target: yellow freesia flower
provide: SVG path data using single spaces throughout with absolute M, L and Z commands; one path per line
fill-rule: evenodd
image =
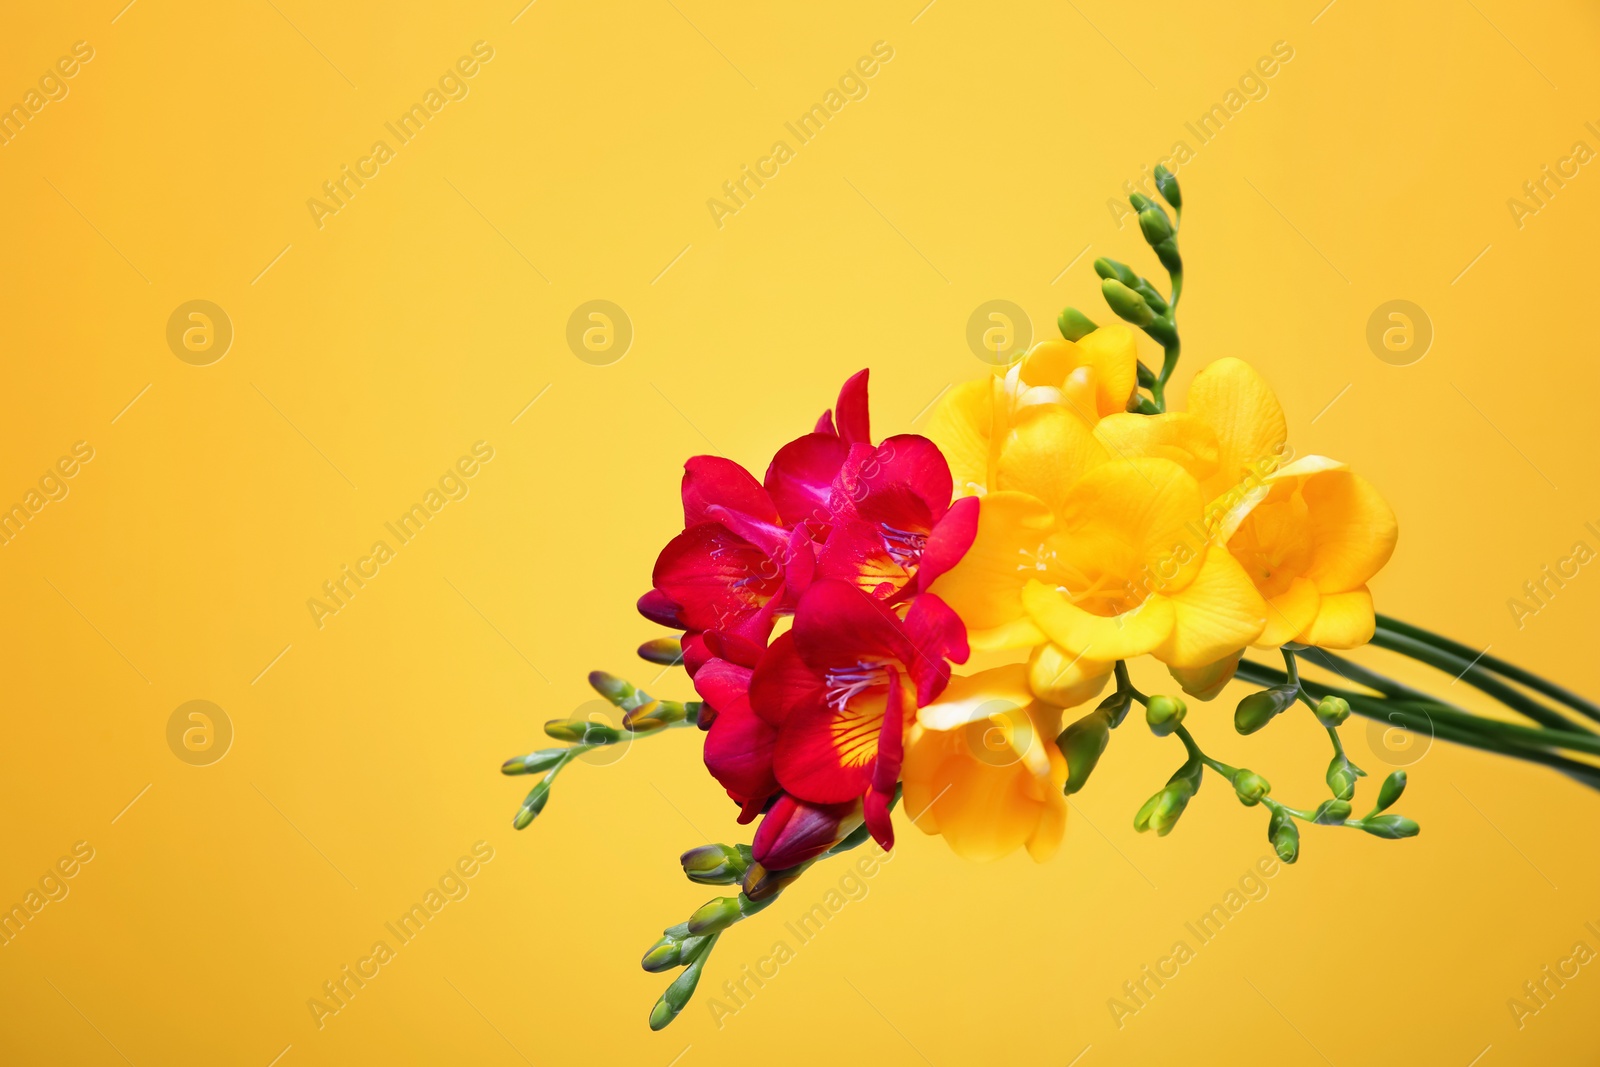
M 1189 414 L 1215 433 L 1220 461 L 1206 488 L 1214 494 L 1211 511 L 1216 537 L 1242 565 L 1269 608 L 1266 626 L 1255 642 L 1257 648 L 1275 648 L 1290 641 L 1345 650 L 1368 642 L 1374 631 L 1374 609 L 1366 583 L 1387 563 L 1395 546 L 1399 529 L 1393 512 L 1372 485 L 1335 460 L 1312 454 L 1278 467 L 1276 460 L 1286 454 L 1287 431 L 1281 407 L 1269 386 L 1250 365 L 1232 358 L 1214 362 L 1199 373 L 1189 391 Z
M 975 860 L 996 859 L 1024 846 L 1036 861 L 1043 862 L 1056 852 L 1066 828 L 1067 804 L 1063 791 L 1067 770 L 1054 739 L 1060 728 L 1061 710 L 1032 699 L 1025 666 L 1012 665 L 953 679 L 940 699 L 918 711 L 918 725 L 908 745 L 902 769 L 903 799 L 909 820 L 927 833 L 941 835 L 958 855 Z
M 939 445 L 951 468 L 956 496 L 980 495 L 993 487 L 999 456 L 1010 433 L 1029 409 L 1049 404 L 1075 415 L 1089 427 L 1104 416 L 1125 411 L 1135 388 L 1137 355 L 1133 330 L 1116 323 L 1099 329 L 1075 342 L 1055 340 L 1040 343 L 998 377 L 989 377 L 956 386 L 937 408 L 930 422 L 929 436 Z

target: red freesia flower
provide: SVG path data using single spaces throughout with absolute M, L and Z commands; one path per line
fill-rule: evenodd
M 747 697 L 754 715 L 777 729 L 772 754 L 773 775 L 787 793 L 815 804 L 839 804 L 861 798 L 870 832 L 884 848 L 894 843 L 888 808 L 898 780 L 906 732 L 914 722 L 916 708 L 936 698 L 949 681 L 948 661 L 965 662 L 968 655 L 965 630 L 957 615 L 936 596 L 921 593 L 908 602 L 903 620 L 891 609 L 842 579 L 821 579 L 812 584 L 799 601 L 793 629 L 773 642 L 752 674 Z
M 952 477 L 942 453 L 926 438 L 906 434 L 871 444 L 866 370 L 846 381 L 835 409 L 824 414 L 813 431 L 780 448 L 761 483 L 733 461 L 702 455 L 687 461 L 682 487 L 685 529 L 664 548 L 655 566 L 653 589 L 638 602 L 644 616 L 681 630 L 684 662 L 703 701 L 706 766 L 741 808 L 740 823 L 767 812 L 753 844 L 757 860 L 770 869 L 790 868 L 823 852 L 861 818 L 884 848 L 894 842 L 889 810 L 900 772 L 905 737 L 918 707 L 934 699 L 949 681 L 949 662 L 965 662 L 968 652 L 963 623 L 927 586 L 959 560 L 973 542 L 978 507 L 976 498 L 951 503 Z M 778 617 L 794 614 L 794 627 L 768 645 Z

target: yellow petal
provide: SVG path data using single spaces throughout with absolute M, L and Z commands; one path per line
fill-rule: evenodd
M 1358 647 L 1371 640 L 1375 629 L 1374 607 L 1369 590 L 1364 586 L 1352 591 L 1323 595 L 1316 618 L 1296 639 L 1301 643 L 1329 649 L 1348 649 Z
M 1023 664 L 1010 664 L 965 676 L 952 676 L 946 688 L 935 701 L 918 710 L 917 719 L 925 727 L 936 730 L 950 730 L 985 719 L 1006 709 L 1022 709 L 1034 700 L 1028 681 L 1028 667 Z
M 1076 344 L 1084 365 L 1094 368 L 1097 385 L 1098 413 L 1103 416 L 1124 411 L 1137 383 L 1137 341 L 1132 328 L 1121 323 L 1114 323 L 1098 329 L 1080 339 Z
M 1028 386 L 1051 386 L 1059 388 L 1074 368 L 1085 365 L 1087 361 L 1075 343 L 1061 339 L 1051 339 L 1035 345 L 1022 359 L 1020 365 L 1020 381 Z
M 1168 667 L 1169 672 L 1186 694 L 1202 701 L 1210 701 L 1217 696 L 1234 676 L 1242 656 L 1242 651 L 1211 664 L 1196 668 Z
M 1263 378 L 1245 362 L 1229 357 L 1210 364 L 1197 375 L 1188 391 L 1188 411 L 1207 424 L 1215 434 L 1219 445 L 1217 471 L 1204 485 L 1208 501 L 1251 476 L 1258 480 L 1277 467 L 1287 441 L 1287 426 L 1280 403 Z
M 1239 651 L 1256 639 L 1266 624 L 1266 605 L 1245 571 L 1226 550 L 1216 547 L 1207 551 L 1198 574 L 1186 588 L 1170 596 L 1175 616 L 1171 633 L 1155 654 L 1163 663 L 1182 668 L 1200 668 Z
M 975 541 L 957 565 L 936 580 L 929 590 L 943 599 L 973 631 L 1007 626 L 1026 617 L 1019 593 L 1034 572 L 1029 560 L 1036 559 L 1054 521 L 1049 509 L 1034 497 L 1018 492 L 994 492 L 981 498 Z
M 1203 557 L 1205 542 L 1199 486 L 1193 476 L 1168 459 L 1131 459 L 1106 462 L 1082 476 L 1056 511 L 1060 534 L 1052 543 L 1063 561 L 1085 575 L 1108 575 L 1128 584 L 1134 599 L 1151 590 L 1167 593 L 1179 591 L 1193 579 Z M 1102 654 L 1097 658 L 1120 658 Z
M 1032 655 L 1027 666 L 1028 687 L 1036 698 L 1058 708 L 1073 707 L 1097 696 L 1103 689 L 1114 667 L 1112 662 L 1071 655 L 1056 645 L 1047 643 L 1039 646 Z
M 987 488 L 990 453 L 990 433 L 992 418 L 992 378 L 957 384 L 938 404 L 929 420 L 926 434 L 940 449 L 950 466 L 956 496 L 966 496 Z
M 1314 583 L 1303 577 L 1295 577 L 1286 591 L 1267 599 L 1267 626 L 1253 643 L 1257 648 L 1274 649 L 1287 642 L 1295 640 L 1316 618 L 1322 599 Z
M 1067 821 L 1067 800 L 1059 789 L 1052 789 L 1032 834 L 1027 838 L 1026 847 L 1031 858 L 1036 862 L 1045 862 L 1054 855 L 1064 837 Z
M 971 649 L 979 652 L 1032 648 L 1045 642 L 1047 638 L 1029 618 L 1021 617 L 1005 624 L 985 629 L 968 629 L 968 642 Z
M 1175 613 L 1167 597 L 1153 594 L 1132 610 L 1113 616 L 1094 615 L 1076 606 L 1054 587 L 1032 580 L 1024 588 L 1021 599 L 1030 616 L 1043 632 L 1070 656 L 1087 655 L 1106 661 L 1129 658 L 1151 652 L 1161 644 L 1172 630 Z
M 1150 415 L 1122 412 L 1106 416 L 1095 426 L 1094 433 L 1115 458 L 1153 457 L 1169 459 L 1177 463 L 1202 483 L 1217 471 L 1218 446 L 1215 434 L 1207 424 L 1187 412 Z
M 1054 511 L 1061 507 L 1070 488 L 1088 471 L 1104 463 L 1109 455 L 1083 421 L 1066 408 L 1054 405 L 1027 407 L 1018 412 L 1016 423 L 1000 452 L 994 489 L 1025 492 L 1041 500 Z
M 1336 470 L 1307 477 L 1301 491 L 1309 509 L 1313 546 L 1312 560 L 1306 574 L 1322 592 L 1342 592 L 1366 584 L 1390 559 L 1399 533 L 1393 511 L 1368 481 L 1348 471 Z

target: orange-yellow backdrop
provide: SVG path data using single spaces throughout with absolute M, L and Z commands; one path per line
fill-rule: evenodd
M 906 828 L 895 861 L 737 1013 L 715 1023 L 707 1000 L 837 880 L 825 873 L 725 939 L 684 1018 L 655 1036 L 644 1017 L 665 981 L 636 962 L 658 931 L 710 896 L 676 871 L 679 850 L 739 833 L 686 732 L 641 743 L 613 766 L 573 767 L 532 829 L 509 827 L 528 780 L 500 777 L 501 759 L 543 745 L 539 724 L 582 705 L 593 666 L 649 676 L 630 650 L 656 631 L 631 611 L 673 521 L 680 460 L 713 449 L 755 467 L 816 417 L 847 373 L 871 364 L 877 426 L 906 432 L 944 386 L 984 370 L 965 343 L 968 315 L 985 300 L 1015 301 L 1045 337 L 1064 303 L 1095 309 L 1094 255 L 1155 264 L 1106 202 L 1183 140 L 1186 369 L 1227 354 L 1255 361 L 1283 396 L 1297 450 L 1344 457 L 1380 486 L 1402 518 L 1401 546 L 1375 587 L 1382 606 L 1596 693 L 1600 578 L 1585 571 L 1521 621 L 1506 604 L 1600 520 L 1592 418 L 1597 176 L 1573 148 L 1600 149 L 1595 7 L 1571 0 L 1529 9 L 1501 0 L 1180 5 L 934 3 L 755 5 L 697 0 L 428 4 L 99 0 L 10 10 L 0 45 L 0 104 L 21 103 L 0 149 L 7 250 L 0 272 L 0 505 L 43 503 L 0 552 L 5 720 L 0 906 L 63 886 L 0 952 L 1 1060 L 25 1064 L 674 1063 L 1136 1064 L 1179 1055 L 1203 1063 L 1569 1063 L 1592 1053 L 1600 979 L 1585 966 L 1532 1015 L 1507 1005 L 1582 942 L 1600 949 L 1596 796 L 1554 774 L 1454 748 L 1345 731 L 1373 778 L 1408 760 L 1421 838 L 1400 844 L 1324 830 L 1205 946 L 1186 930 L 1267 853 L 1262 817 L 1212 785 L 1167 840 L 1134 834 L 1130 815 L 1175 763 L 1174 744 L 1120 730 L 1054 861 L 970 865 Z M 1327 748 L 1307 719 L 1243 740 L 1228 729 L 1226 700 L 1191 712 L 1215 750 L 1264 770 L 1284 795 L 1315 797 Z M 337 1014 L 317 1020 L 308 1005 L 476 845 L 493 859 Z M 623 307 L 635 332 L 624 359 L 597 366 L 568 349 L 568 316 L 594 298 Z M 1435 336 L 1420 362 L 1379 360 L 1365 338 L 1373 309 L 1399 298 L 1422 307 Z M 168 318 L 191 299 L 220 306 L 235 336 L 221 361 L 194 366 L 168 346 Z M 174 709 L 194 699 L 221 707 L 234 735 L 221 761 L 192 765 L 167 740 Z M 494 454 L 409 545 L 385 530 L 481 440 Z M 786 130 L 877 45 L 891 54 L 808 144 Z M 384 538 L 397 552 L 336 615 L 315 619 L 306 602 Z M 1107 1005 L 1182 939 L 1196 955 L 1132 1017 Z M 782 139 L 794 154 L 735 214 L 706 205 Z M 387 128 L 465 58 L 422 132 L 403 142 Z M 370 175 L 340 206 L 322 192 L 349 165 Z M 44 876 L 81 841 L 93 857 L 59 883 Z M 57 482 L 46 475 L 80 441 L 94 457 Z M 1216 103 L 1229 118 L 1205 144 L 1189 128 Z M 1480 708 L 1463 686 L 1409 672 Z

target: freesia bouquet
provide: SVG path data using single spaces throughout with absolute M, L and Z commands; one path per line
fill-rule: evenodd
M 1417 823 L 1390 810 L 1407 785 L 1403 769 L 1388 775 L 1366 815 L 1352 806 L 1361 769 L 1348 758 L 1338 730 L 1350 712 L 1555 768 L 1590 786 L 1600 785 L 1600 768 L 1573 756 L 1600 754 L 1600 736 L 1571 713 L 1600 722 L 1600 707 L 1527 672 L 1422 629 L 1376 615 L 1367 584 L 1390 558 L 1399 530 L 1392 510 L 1370 483 L 1335 459 L 1293 452 L 1282 408 L 1265 380 L 1244 361 L 1219 358 L 1192 378 L 1184 410 L 1168 410 L 1167 390 L 1181 353 L 1176 318 L 1184 278 L 1176 231 L 1183 203 L 1175 177 L 1157 167 L 1154 181 L 1168 208 L 1138 193 L 1130 198 L 1144 237 L 1171 280 L 1165 292 L 1123 264 L 1097 259 L 1102 295 L 1120 321 L 1100 326 L 1070 307 L 1058 319 L 1061 334 L 980 379 L 953 387 L 935 409 L 926 434 L 872 438 L 866 370 L 849 379 L 813 429 L 778 449 L 761 480 L 725 457 L 691 457 L 682 482 L 683 528 L 661 551 L 639 612 L 681 636 L 652 639 L 638 650 L 646 661 L 687 670 L 699 701 L 661 700 L 604 671 L 589 680 L 622 714 L 620 722 L 558 720 L 545 733 L 571 744 L 507 760 L 504 773 L 541 775 L 513 820 L 521 830 L 545 808 L 555 777 L 579 755 L 675 727 L 699 727 L 706 768 L 756 830 L 749 844 L 698 846 L 681 857 L 690 881 L 739 887 L 666 930 L 642 960 L 646 971 L 682 970 L 651 1011 L 650 1026 L 660 1030 L 684 1008 L 720 935 L 769 905 L 811 865 L 872 839 L 887 850 L 895 843 L 895 812 L 969 859 L 995 858 L 1023 847 L 1040 862 L 1057 849 L 1068 818 L 1067 796 L 1083 788 L 1134 704 L 1153 732 L 1182 742 L 1181 765 L 1132 817 L 1136 830 L 1170 833 L 1209 770 L 1246 805 L 1266 809 L 1268 839 L 1285 863 L 1297 859 L 1301 823 L 1350 827 L 1387 840 L 1417 835 Z M 1168 668 L 1176 691 L 1209 702 L 1234 678 L 1262 687 L 1238 701 L 1232 725 L 1248 735 L 1302 702 L 1328 733 L 1327 798 L 1300 808 L 1279 800 L 1262 774 L 1212 758 L 1185 726 L 1185 698 L 1136 690 L 1126 662 L 1148 654 Z M 1356 664 L 1338 653 L 1371 643 L 1426 663 L 1484 691 L 1533 726 L 1471 713 Z M 1159 368 L 1140 362 L 1135 329 L 1161 346 Z M 1243 658 L 1247 651 L 1281 654 L 1283 669 Z M 1302 677 L 1307 662 L 1338 683 Z

